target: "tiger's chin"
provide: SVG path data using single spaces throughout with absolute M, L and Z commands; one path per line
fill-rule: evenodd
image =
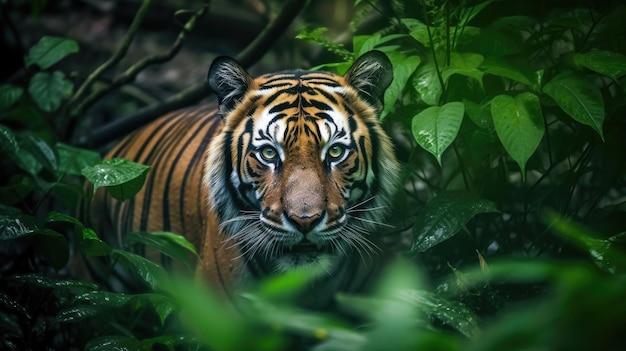
M 276 273 L 282 273 L 297 270 L 312 274 L 319 277 L 326 277 L 332 275 L 337 268 L 341 259 L 337 254 L 324 252 L 288 252 L 276 258 L 272 261 Z

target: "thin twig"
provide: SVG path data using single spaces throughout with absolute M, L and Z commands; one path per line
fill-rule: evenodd
M 204 82 L 195 85 L 170 97 L 161 104 L 146 107 L 130 116 L 119 119 L 97 130 L 93 134 L 78 140 L 78 145 L 90 147 L 100 147 L 113 140 L 151 121 L 157 117 L 177 109 L 191 105 L 207 97 L 212 92 Z M 267 26 L 236 58 L 244 67 L 249 67 L 257 61 L 272 47 L 275 42 L 297 16 L 309 0 L 289 0 L 283 7 L 278 14 Z

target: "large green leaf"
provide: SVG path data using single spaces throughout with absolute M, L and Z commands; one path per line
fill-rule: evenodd
M 521 67 L 508 61 L 502 57 L 491 57 L 481 63 L 481 67 L 485 73 L 494 75 L 510 79 L 526 85 L 532 89 L 536 89 L 540 86 L 536 74 L 527 67 Z
M 464 111 L 464 105 L 460 102 L 451 102 L 439 107 L 429 107 L 412 118 L 412 132 L 415 139 L 421 146 L 435 156 L 441 166 L 441 156 L 456 137 L 463 119 Z
M 24 91 L 22 87 L 15 86 L 8 84 L 0 85 L 0 110 L 6 109 L 10 107 L 17 102 L 22 95 Z
M 444 192 L 430 200 L 422 210 L 416 221 L 414 228 L 414 241 L 411 250 L 412 253 L 423 252 L 455 235 L 466 223 L 476 215 L 481 213 L 498 212 L 495 203 L 487 200 L 474 197 L 465 193 L 457 192 Z
M 626 74 L 626 56 L 620 53 L 608 51 L 594 51 L 586 53 L 574 55 L 574 62 L 581 66 L 616 80 L 620 77 Z
M 59 157 L 59 164 L 58 171 L 61 172 L 72 175 L 81 175 L 81 171 L 86 167 L 93 166 L 102 160 L 99 153 L 90 150 L 73 147 L 69 145 L 57 142 L 56 147 Z
M 87 351 L 103 351 L 118 350 L 122 351 L 129 350 L 139 350 L 139 346 L 140 342 L 136 339 L 128 336 L 122 335 L 110 335 L 106 336 L 102 336 L 91 339 L 86 343 L 84 350 Z
M 434 106 L 438 105 L 440 97 L 442 93 L 442 87 L 439 80 L 436 66 L 432 60 L 421 63 L 418 67 L 412 80 L 412 83 L 415 90 L 424 103 L 428 105 Z
M 151 167 L 128 160 L 117 158 L 115 159 L 106 159 L 95 165 L 90 167 L 85 167 L 81 172 L 90 182 L 94 184 L 94 192 L 101 187 L 106 187 L 108 192 L 114 197 L 119 200 L 124 200 L 132 198 L 141 188 L 144 184 L 147 173 Z
M 459 53 L 453 52 L 450 56 L 450 65 L 446 67 L 442 70 L 442 77 L 445 84 L 452 75 L 457 74 L 467 76 L 476 79 L 481 86 L 484 73 L 480 70 L 478 68 L 484 59 L 482 55 L 475 53 Z
M 56 150 L 51 147 L 46 141 L 40 138 L 29 131 L 26 131 L 20 134 L 20 149 L 28 150 L 38 163 L 48 170 L 55 172 L 58 167 L 58 156 Z
M 397 52 L 388 54 L 393 66 L 393 80 L 391 84 L 384 93 L 384 107 L 380 117 L 382 121 L 389 113 L 401 95 L 408 80 L 416 69 L 421 61 L 418 55 L 412 55 L 408 56 L 402 53 Z
M 528 160 L 535 151 L 539 144 L 544 134 L 544 123 L 538 96 L 526 91 L 516 96 L 515 98 L 507 95 L 499 95 L 493 98 L 491 104 L 491 111 L 497 135 L 507 151 L 520 167 L 523 177 L 525 177 L 525 167 Z
M 28 91 L 30 95 L 39 108 L 47 112 L 54 112 L 60 107 L 62 100 L 70 95 L 73 89 L 73 83 L 65 78 L 64 72 L 56 71 L 51 73 L 47 72 L 39 72 L 35 74 L 29 82 Z
M 183 236 L 167 232 L 134 232 L 124 236 L 124 243 L 129 246 L 137 244 L 145 245 L 154 249 L 185 264 L 189 269 L 194 265 L 189 255 L 190 253 L 196 256 L 198 255 L 194 246 L 186 240 Z
M 112 258 L 118 259 L 131 271 L 136 273 L 154 290 L 155 290 L 164 283 L 167 278 L 167 274 L 162 267 L 146 258 L 123 250 L 113 249 L 111 253 Z
M 575 120 L 581 123 L 592 127 L 600 136 L 604 140 L 603 129 L 602 131 L 605 114 L 604 102 L 601 93 L 597 87 L 583 76 L 567 71 L 558 75 L 546 84 L 543 90 L 546 94 L 553 98 L 563 111 Z
M 37 44 L 32 47 L 25 58 L 25 63 L 27 67 L 31 65 L 36 65 L 43 69 L 47 69 L 68 55 L 79 51 L 76 41 L 59 37 L 49 36 L 43 36 Z

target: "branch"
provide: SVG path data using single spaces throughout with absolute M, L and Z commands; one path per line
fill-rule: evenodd
M 209 6 L 207 2 L 204 6 L 194 13 L 186 23 L 183 28 L 179 33 L 174 43 L 167 53 L 158 55 L 154 55 L 147 57 L 133 65 L 129 69 L 119 76 L 109 85 L 106 88 L 94 91 L 79 104 L 77 108 L 72 111 L 72 116 L 82 115 L 83 111 L 103 97 L 121 86 L 126 84 L 135 80 L 136 76 L 148 66 L 169 61 L 178 53 L 183 41 L 187 35 L 195 26 L 197 20 L 207 12 Z
M 117 120 L 96 130 L 91 134 L 78 140 L 78 145 L 85 147 L 101 147 L 107 143 L 124 135 L 130 131 L 142 126 L 160 116 L 177 109 L 191 105 L 207 97 L 212 92 L 204 82 L 195 85 L 181 92 L 170 97 L 161 104 L 146 107 L 131 115 Z M 257 62 L 273 45 L 305 6 L 309 0 L 288 0 L 279 13 L 249 45 L 235 57 L 244 67 L 248 67 Z

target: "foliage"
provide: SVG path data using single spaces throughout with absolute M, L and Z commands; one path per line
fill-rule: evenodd
M 626 326 L 626 282 L 625 217 L 626 161 L 623 149 L 626 62 L 623 21 L 626 6 L 616 3 L 601 7 L 575 3 L 538 15 L 532 12 L 533 1 L 519 12 L 508 11 L 502 1 L 434 1 L 396 2 L 355 1 L 357 12 L 354 28 L 371 13 L 383 19 L 381 28 L 355 35 L 350 47 L 333 42 L 321 28 L 303 30 L 299 37 L 339 54 L 341 62 L 319 66 L 343 72 L 359 54 L 375 48 L 386 53 L 392 61 L 395 79 L 385 95 L 382 121 L 394 134 L 406 184 L 392 220 L 410 236 L 410 245 L 386 271 L 372 295 L 338 295 L 336 311 L 308 311 L 293 305 L 294 296 L 315 276 L 309 271 L 296 271 L 270 278 L 239 297 L 235 311 L 219 297 L 190 278 L 196 249 L 176 233 L 129 233 L 124 248 L 113 248 L 74 213 L 79 203 L 94 195 L 81 186 L 86 179 L 93 190 L 104 188 L 120 200 L 131 198 L 143 184 L 148 167 L 119 159 L 102 161 L 98 153 L 70 145 L 64 129 L 70 119 L 77 118 L 103 91 L 87 89 L 100 73 L 97 69 L 75 92 L 73 79 L 54 67 L 69 55 L 79 53 L 78 43 L 65 38 L 44 37 L 23 57 L 28 76 L 22 85 L 0 84 L 0 232 L 2 263 L 0 274 L 0 344 L 5 349 L 56 349 L 281 350 L 296 347 L 318 350 L 432 349 L 436 350 L 615 349 Z M 67 276 L 69 257 L 74 253 L 103 263 L 111 273 L 121 269 L 143 285 L 138 291 L 122 291 Z M 152 248 L 183 264 L 176 274 L 136 253 L 138 245 Z M 148 64 L 143 61 L 130 71 L 134 75 Z

